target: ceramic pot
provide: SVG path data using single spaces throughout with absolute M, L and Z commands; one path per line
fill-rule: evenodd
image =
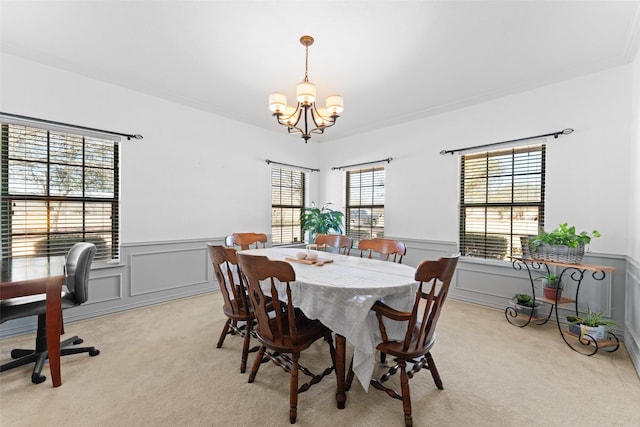
M 562 289 L 558 288 L 553 288 L 543 287 L 544 297 L 551 300 L 556 300 L 556 292 L 557 294 L 557 299 L 561 299 Z

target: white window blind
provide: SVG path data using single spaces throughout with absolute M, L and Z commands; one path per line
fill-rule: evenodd
M 79 241 L 95 243 L 97 247 L 95 261 L 117 259 L 118 255 L 118 194 L 119 190 L 118 145 L 114 141 L 30 126 L 1 123 L 2 164 L 1 185 L 2 200 L 0 208 L 2 260 L 64 256 L 73 244 Z
M 385 171 L 384 167 L 371 168 L 347 171 L 346 231 L 347 235 L 356 241 L 384 236 L 384 214 L 385 192 Z
M 302 242 L 301 214 L 304 208 L 305 192 L 305 176 L 304 172 L 297 170 L 276 167 L 272 167 L 271 172 L 272 206 L 272 244 L 276 245 Z
M 509 256 L 521 255 L 520 236 L 535 235 L 544 224 L 545 154 L 545 145 L 537 145 L 489 152 L 478 153 L 461 156 L 460 221 L 460 250 L 466 256 L 490 259 L 505 259 Z

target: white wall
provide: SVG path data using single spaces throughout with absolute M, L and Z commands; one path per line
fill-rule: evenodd
M 265 163 L 266 159 L 295 164 L 302 159 L 314 159 L 319 148 L 313 144 L 303 144 L 300 139 L 282 132 L 270 132 L 122 88 L 42 65 L 3 53 L 1 58 L 0 81 L 0 109 L 5 112 L 127 133 L 141 133 L 145 138 L 140 141 L 122 141 L 121 146 L 121 243 L 192 239 L 223 236 L 235 231 L 270 231 L 270 167 Z M 317 189 L 317 177 L 313 173 L 311 179 Z M 305 161 L 304 166 L 318 167 Z
M 602 72 L 548 86 L 402 125 L 327 143 L 324 157 L 325 169 L 336 164 L 354 163 L 391 157 L 395 158 L 387 167 L 385 218 L 385 235 L 403 238 L 456 241 L 458 229 L 458 155 L 439 155 L 440 150 L 484 144 L 548 133 L 569 127 L 575 129 L 574 133 L 547 141 L 546 228 L 551 229 L 563 222 L 574 224 L 580 231 L 598 229 L 603 237 L 592 241 L 591 250 L 599 253 L 626 254 L 629 247 L 629 220 L 630 164 L 627 156 L 631 149 L 630 123 L 631 119 L 630 66 L 622 66 Z M 326 199 L 337 200 L 343 189 L 336 186 L 337 178 L 329 173 Z
M 630 178 L 629 201 L 630 205 L 629 216 L 629 231 L 630 237 L 628 254 L 636 263 L 640 264 L 640 171 L 637 169 L 640 164 L 640 55 L 638 55 L 631 68 L 631 72 L 632 80 L 631 85 L 632 103 L 631 126 L 631 140 L 629 160 L 631 174 Z

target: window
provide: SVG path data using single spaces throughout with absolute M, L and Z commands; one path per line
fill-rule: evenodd
M 2 201 L 0 205 L 2 258 L 14 260 L 65 256 L 72 245 L 80 240 L 95 243 L 97 247 L 96 260 L 110 260 L 118 257 L 118 194 L 119 182 L 118 159 L 118 144 L 113 141 L 20 125 L 1 124 L 2 163 L 1 186 Z
M 301 214 L 304 208 L 305 192 L 305 174 L 300 171 L 273 167 L 271 173 L 272 203 L 272 245 L 295 243 L 303 241 L 301 224 L 300 220 Z
M 347 184 L 346 223 L 347 235 L 356 241 L 384 236 L 384 211 L 385 189 L 385 173 L 384 167 L 347 171 Z
M 461 156 L 460 223 L 460 251 L 467 256 L 489 259 L 505 259 L 509 256 L 521 255 L 520 236 L 535 235 L 544 224 L 545 148 L 544 144 Z

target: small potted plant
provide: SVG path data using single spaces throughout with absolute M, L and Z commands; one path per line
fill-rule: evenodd
M 549 272 L 546 276 L 540 277 L 536 279 L 541 281 L 543 285 L 543 289 L 544 297 L 551 300 L 556 300 L 556 293 L 558 299 L 561 298 L 562 291 L 563 287 L 561 282 L 560 277 L 553 273 Z
M 589 233 L 584 231 L 577 234 L 575 226 L 570 226 L 566 223 L 562 223 L 550 233 L 541 229 L 538 235 L 529 240 L 530 252 L 534 258 L 549 261 L 553 261 L 571 263 L 580 263 L 584 254 L 585 246 L 591 242 L 592 238 L 601 237 L 600 233 L 596 229 Z
M 343 219 L 344 215 L 342 212 L 333 210 L 328 207 L 331 203 L 326 203 L 322 208 L 318 208 L 315 206 L 315 202 L 312 202 L 312 207 L 304 209 L 301 215 L 301 225 L 304 231 L 309 231 L 309 243 L 313 243 L 317 234 L 328 234 L 333 231 L 341 234 L 343 230 Z
M 534 301 L 531 295 L 525 294 L 516 294 L 510 302 L 510 306 L 514 308 L 517 312 L 522 313 L 527 316 L 537 317 L 537 310 L 543 303 L 536 301 L 534 306 Z
M 608 326 L 617 326 L 617 324 L 610 320 L 604 319 L 602 314 L 592 312 L 588 306 L 586 316 L 568 316 L 566 320 L 569 320 L 569 332 L 580 337 L 581 339 L 586 335 L 587 339 L 596 340 L 598 341 L 608 339 Z

